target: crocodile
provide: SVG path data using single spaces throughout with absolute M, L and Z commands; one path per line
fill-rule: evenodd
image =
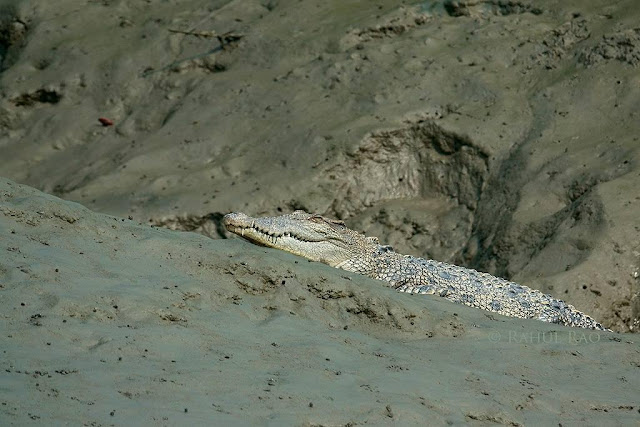
M 539 320 L 574 327 L 610 331 L 591 317 L 579 311 L 571 305 L 537 290 L 482 272 L 434 260 L 424 259 L 397 253 L 390 246 L 382 245 L 376 237 L 368 237 L 347 227 L 344 222 L 297 210 L 292 213 L 274 217 L 250 217 L 243 213 L 231 213 L 224 216 L 223 223 L 228 230 L 255 244 L 283 250 L 311 260 L 387 282 L 398 291 L 410 293 L 437 295 L 453 302 L 511 317 Z

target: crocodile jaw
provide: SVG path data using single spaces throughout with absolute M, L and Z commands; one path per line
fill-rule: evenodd
M 286 251 L 313 261 L 323 262 L 335 268 L 355 255 L 345 240 L 348 236 L 341 236 L 339 228 L 339 222 L 324 222 L 324 218 L 301 211 L 297 211 L 292 214 L 277 217 L 253 218 L 241 213 L 229 213 L 223 219 L 223 223 L 228 230 L 255 244 L 278 249 Z M 352 232 L 345 227 L 348 232 Z

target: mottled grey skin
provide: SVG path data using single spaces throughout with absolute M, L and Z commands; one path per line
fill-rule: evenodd
M 507 316 L 539 320 L 569 326 L 609 331 L 589 316 L 577 310 L 573 306 L 533 289 L 481 272 L 441 262 L 402 255 L 395 252 L 388 246 L 380 245 L 377 238 L 365 236 L 346 227 L 343 222 L 300 211 L 294 213 L 275 217 L 252 218 L 242 213 L 232 213 L 224 216 L 224 224 L 228 230 L 254 243 L 287 251 L 314 261 L 322 262 L 334 267 L 361 274 L 390 283 L 393 288 L 403 292 L 438 295 L 454 302 Z

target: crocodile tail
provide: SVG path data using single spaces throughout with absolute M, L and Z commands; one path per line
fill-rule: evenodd
M 566 309 L 561 312 L 560 319 L 560 323 L 570 326 L 596 330 L 607 331 L 611 332 L 611 330 L 605 327 L 594 319 L 588 315 L 577 310 L 571 305 L 567 305 Z

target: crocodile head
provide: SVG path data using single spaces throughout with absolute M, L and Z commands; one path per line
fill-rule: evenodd
M 317 215 L 298 210 L 290 214 L 274 217 L 253 218 L 241 213 L 231 213 L 224 216 L 223 223 L 228 230 L 256 244 L 286 251 L 314 261 L 322 262 L 333 267 L 344 268 L 346 262 L 354 259 L 363 258 L 364 254 L 375 251 L 378 246 L 377 239 L 367 237 L 346 227 L 343 221 L 330 219 Z

